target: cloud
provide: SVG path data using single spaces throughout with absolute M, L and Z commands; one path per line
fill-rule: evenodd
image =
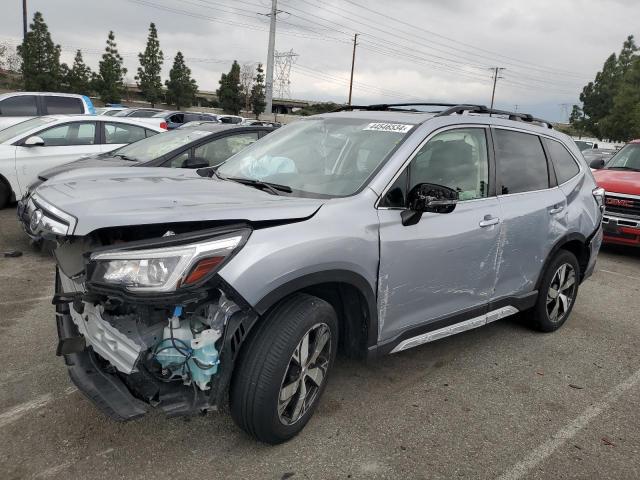
M 363 102 L 389 102 L 401 96 L 429 100 L 490 102 L 491 74 L 487 67 L 498 66 L 507 67 L 498 83 L 497 105 L 506 108 L 533 108 L 532 113 L 560 119 L 562 110 L 559 104 L 576 102 L 581 87 L 591 80 L 609 54 L 618 51 L 627 35 L 636 33 L 640 2 L 632 0 L 616 0 L 559 2 L 550 0 L 519 2 L 504 0 L 398 0 L 393 2 L 366 0 L 328 0 L 320 4 L 290 0 L 281 0 L 276 49 L 282 51 L 293 49 L 299 56 L 293 67 L 291 89 L 293 97 L 342 101 L 346 100 L 351 58 L 351 35 L 360 33 L 356 62 L 354 97 Z M 198 0 L 143 0 L 144 6 L 133 0 L 113 0 L 109 2 L 74 0 L 29 0 L 30 18 L 35 10 L 42 11 L 54 38 L 64 49 L 63 60 L 71 62 L 74 48 L 81 48 L 89 65 L 96 69 L 109 30 L 113 29 L 131 81 L 137 71 L 137 53 L 143 49 L 149 23 L 156 22 L 166 59 L 163 72 L 166 77 L 176 51 L 182 51 L 201 89 L 216 90 L 221 72 L 227 72 L 233 59 L 245 62 L 266 62 L 268 18 L 261 14 L 269 11 L 268 0 L 248 0 L 243 2 Z M 0 26 L 0 40 L 21 37 L 20 1 L 4 5 Z

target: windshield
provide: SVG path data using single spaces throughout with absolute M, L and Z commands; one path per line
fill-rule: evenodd
M 55 121 L 55 118 L 45 117 L 38 117 L 24 121 L 4 129 L 0 131 L 0 143 L 4 143 L 12 139 L 17 136 L 21 135 L 39 127 L 44 126 Z
M 613 156 L 605 168 L 612 169 L 620 169 L 640 171 L 640 144 L 629 144 L 624 147 L 616 154 Z
M 125 157 L 131 160 L 143 162 L 155 159 L 192 142 L 212 134 L 213 132 L 194 129 L 177 129 L 143 139 L 118 149 L 115 156 Z
M 377 123 L 361 119 L 329 117 L 296 121 L 271 134 L 262 140 L 236 154 L 218 168 L 217 173 L 223 177 L 255 180 L 288 186 L 293 190 L 293 196 L 296 192 L 312 196 L 348 196 L 358 191 L 406 135 L 413 126 L 393 123 Z

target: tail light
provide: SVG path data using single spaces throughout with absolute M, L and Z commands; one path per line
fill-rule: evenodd
M 605 189 L 601 187 L 597 187 L 592 190 L 592 194 L 596 201 L 598 205 L 601 212 L 605 211 L 604 210 L 604 201 L 605 193 L 606 193 Z
M 164 122 L 164 121 L 160 123 L 160 128 L 166 130 L 168 130 L 168 126 L 167 122 Z

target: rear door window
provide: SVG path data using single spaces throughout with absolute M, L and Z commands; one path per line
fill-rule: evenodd
M 105 144 L 128 144 L 145 138 L 145 129 L 139 126 L 120 123 L 105 123 Z
M 557 141 L 546 138 L 544 140 L 555 170 L 558 183 L 559 185 L 571 179 L 579 173 L 580 169 L 574 158 L 568 151 L 564 145 Z
M 82 101 L 78 98 L 61 96 L 44 96 L 45 110 L 46 114 L 84 114 L 84 109 Z
M 18 95 L 0 101 L 0 116 L 6 117 L 19 116 L 37 116 L 38 114 L 37 103 L 36 96 L 30 95 Z
M 493 134 L 498 176 L 498 193 L 502 195 L 540 190 L 549 188 L 549 178 L 546 158 L 540 139 L 537 135 L 495 128 Z

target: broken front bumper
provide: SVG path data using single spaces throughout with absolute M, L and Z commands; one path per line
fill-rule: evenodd
M 193 415 L 211 410 L 217 410 L 226 403 L 227 390 L 239 348 L 258 316 L 250 310 L 233 310 L 227 319 L 220 343 L 220 367 L 211 380 L 209 389 L 201 390 L 193 383 L 189 386 L 163 378 L 146 367 L 143 361 L 145 350 L 140 344 L 139 338 L 129 338 L 124 331 L 127 327 L 119 326 L 120 330 L 104 320 L 100 306 L 83 301 L 85 294 L 82 285 L 68 278 L 61 272 L 57 272 L 55 297 L 57 326 L 59 338 L 57 354 L 64 357 L 70 377 L 79 390 L 105 414 L 116 421 L 124 421 L 144 415 L 151 407 L 159 407 L 169 416 Z

